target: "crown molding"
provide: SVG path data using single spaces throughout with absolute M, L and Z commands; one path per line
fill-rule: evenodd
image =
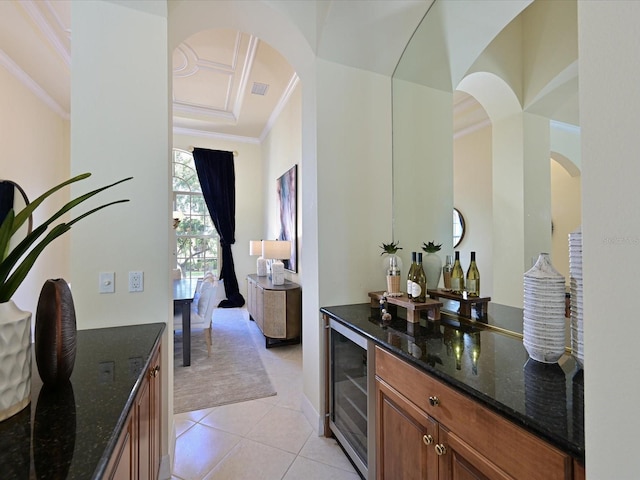
M 264 141 L 264 140 L 271 130 L 280 114 L 287 104 L 292 94 L 299 82 L 299 76 L 294 72 L 288 84 L 271 114 L 259 138 L 260 142 Z
M 64 25 L 52 6 L 50 1 L 39 2 L 20 0 L 20 4 L 33 20 L 69 69 L 71 66 L 71 53 L 65 46 L 51 25 L 42 13 L 40 9 L 37 5 L 42 5 L 55 19 L 61 31 L 68 32 L 68 26 Z
M 239 135 L 226 134 L 208 131 L 173 126 L 173 135 L 183 135 L 229 141 L 241 143 L 254 144 L 260 144 L 260 139 L 252 137 L 239 136 Z
M 173 101 L 173 111 L 176 112 L 188 115 L 200 115 L 211 118 L 222 119 L 237 123 L 237 118 L 233 113 L 213 108 L 189 104 L 177 101 Z
M 581 131 L 580 127 L 575 125 L 570 124 L 554 120 L 551 120 L 550 123 L 551 128 L 563 131 L 577 135 L 580 135 Z
M 4 51 L 0 49 L 0 64 L 21 83 L 37 97 L 57 114 L 65 120 L 70 120 L 70 113 L 63 108 L 35 81 L 14 62 Z

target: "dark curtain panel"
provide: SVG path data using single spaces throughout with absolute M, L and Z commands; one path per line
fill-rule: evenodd
M 13 183 L 9 181 L 0 181 L 0 226 L 4 220 L 6 216 L 13 207 L 14 201 L 14 192 L 15 188 Z
M 245 304 L 245 300 L 239 292 L 239 288 L 235 270 L 231 247 L 235 242 L 235 181 L 234 160 L 232 152 L 195 148 L 193 152 L 194 161 L 204 198 L 215 227 L 218 233 L 222 250 L 222 267 L 219 279 L 223 279 L 227 299 L 222 301 L 218 306 L 225 308 L 240 307 Z

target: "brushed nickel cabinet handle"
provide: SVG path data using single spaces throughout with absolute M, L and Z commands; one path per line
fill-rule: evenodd
M 150 369 L 149 372 L 150 376 L 155 378 L 155 376 L 156 378 L 158 373 L 160 369 L 160 368 L 157 364 L 156 366 Z
M 433 438 L 431 435 L 427 434 L 426 434 L 424 435 L 423 436 L 423 441 L 425 445 L 431 445 L 433 442 Z

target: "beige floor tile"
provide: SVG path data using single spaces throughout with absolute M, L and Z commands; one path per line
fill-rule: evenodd
M 173 474 L 179 477 L 189 480 L 198 480 L 202 478 L 240 441 L 241 437 L 217 430 L 203 425 L 197 424 L 178 437 L 176 441 L 174 469 Z
M 175 419 L 176 437 L 178 437 L 197 423 L 183 416 L 179 418 L 176 415 Z
M 313 433 L 309 438 L 299 453 L 300 456 L 339 468 L 352 473 L 356 473 L 354 468 L 335 439 L 331 438 L 320 437 Z
M 277 406 L 274 406 L 246 436 L 247 438 L 293 453 L 297 454 L 300 450 L 312 432 L 312 428 L 301 412 Z
M 210 408 L 176 414 L 175 413 L 174 417 L 176 421 L 185 419 L 189 420 L 193 422 L 199 422 L 203 418 L 209 414 L 217 407 Z
M 247 439 L 242 439 L 205 478 L 204 480 L 281 480 L 295 458 L 294 454 Z
M 200 421 L 200 423 L 206 425 L 231 433 L 244 436 L 273 408 L 273 404 L 253 400 L 250 401 L 226 405 L 218 407 Z
M 325 480 L 329 479 L 334 480 L 360 480 L 360 476 L 355 473 L 350 472 L 302 457 L 298 456 L 282 480 Z

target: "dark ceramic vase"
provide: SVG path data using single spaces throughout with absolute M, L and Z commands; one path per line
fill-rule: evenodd
M 64 279 L 50 279 L 45 282 L 39 297 L 36 314 L 35 335 L 35 354 L 38 371 L 42 380 L 45 385 L 54 385 L 66 382 L 70 377 L 75 363 L 77 334 L 75 310 L 72 295 L 67 283 Z

